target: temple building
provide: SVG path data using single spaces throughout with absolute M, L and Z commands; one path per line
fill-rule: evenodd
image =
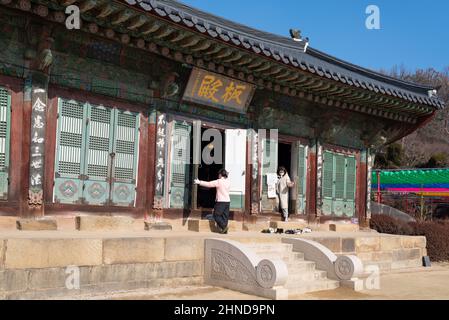
M 165 219 L 200 218 L 211 212 L 215 198 L 214 191 L 195 186 L 193 179 L 210 180 L 216 178 L 218 170 L 224 167 L 231 173 L 231 218 L 236 220 L 281 219 L 269 182 L 280 166 L 284 166 L 296 183 L 290 192 L 290 218 L 319 222 L 330 220 L 345 220 L 364 225 L 370 220 L 370 189 L 374 151 L 378 148 L 406 136 L 430 120 L 437 110 L 444 107 L 433 88 L 397 80 L 338 59 L 308 46 L 308 40 L 283 37 L 247 27 L 201 11 L 172 0 L 0 0 L 0 215 L 27 217 L 88 214 L 127 215 L 140 218 L 157 216 Z M 202 155 L 206 152 L 215 157 L 213 149 L 223 149 L 220 163 L 208 163 Z M 76 24 L 78 10 L 80 19 L 78 30 Z M 208 134 L 213 127 L 218 134 Z

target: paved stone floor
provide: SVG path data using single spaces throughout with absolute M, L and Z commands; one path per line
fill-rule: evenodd
M 381 275 L 380 282 L 380 289 L 356 292 L 346 288 L 300 295 L 290 298 L 300 300 L 377 300 L 381 299 L 392 300 L 444 300 L 449 299 L 449 263 L 439 263 L 430 268 L 413 269 L 386 274 Z M 229 290 L 213 287 L 202 285 L 204 286 L 194 286 L 174 288 L 164 288 L 124 293 L 116 293 L 107 295 L 83 297 L 85 299 L 156 300 L 243 300 L 247 299 L 256 300 L 263 300 L 263 298 L 236 292 Z

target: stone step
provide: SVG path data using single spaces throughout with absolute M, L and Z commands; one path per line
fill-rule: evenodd
M 284 229 L 284 233 L 287 230 L 302 229 L 308 226 L 308 224 L 305 220 L 304 222 L 298 221 L 285 222 L 283 221 L 271 221 L 269 225 L 272 228 L 277 228 Z
M 390 261 L 363 261 L 363 265 L 365 269 L 370 266 L 377 266 L 381 272 L 391 271 L 392 267 L 392 262 Z
M 269 251 L 278 252 L 291 252 L 293 247 L 293 245 L 292 244 L 278 243 L 263 243 L 257 244 L 247 244 L 246 247 L 257 252 L 261 252 L 261 251 L 265 252 Z
M 298 261 L 290 261 L 286 263 L 289 274 L 294 274 L 299 272 L 314 271 L 316 270 L 316 263 L 312 261 L 300 260 Z
M 296 273 L 289 272 L 289 275 L 287 281 L 287 285 L 291 283 L 291 284 L 299 282 L 320 280 L 324 280 L 327 279 L 327 272 L 325 271 L 316 270 L 312 271 L 308 271 L 294 272 Z
M 188 221 L 188 229 L 189 231 L 200 232 L 218 232 L 219 230 L 215 227 L 215 223 L 214 221 L 193 219 Z M 235 221 L 233 220 L 229 220 L 228 225 L 228 232 L 235 232 L 242 231 L 242 222 Z
M 292 296 L 307 293 L 321 291 L 337 289 L 340 285 L 338 281 L 330 280 L 317 280 L 315 281 L 306 281 L 306 282 L 290 284 L 291 285 L 286 287 L 289 291 L 289 296 Z
M 299 261 L 303 261 L 304 257 L 302 253 L 285 253 L 265 252 L 260 252 L 256 254 L 261 258 L 268 259 L 280 259 L 284 261 L 286 263 Z

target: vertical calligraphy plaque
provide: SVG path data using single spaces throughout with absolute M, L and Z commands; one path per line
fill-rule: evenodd
M 155 192 L 153 208 L 159 210 L 163 208 L 164 192 L 165 168 L 165 159 L 166 137 L 166 115 L 161 113 L 157 113 L 156 118 L 156 150 L 155 177 Z
M 29 205 L 32 207 L 38 207 L 42 205 L 43 201 L 43 190 L 44 168 L 45 140 L 46 117 L 47 97 L 47 93 L 45 89 L 37 87 L 33 87 L 32 94 L 31 130 L 30 151 L 30 162 Z

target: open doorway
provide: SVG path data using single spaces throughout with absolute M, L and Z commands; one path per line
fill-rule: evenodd
M 278 167 L 283 167 L 286 169 L 291 181 L 295 181 L 295 174 L 297 174 L 293 172 L 292 161 L 292 145 L 287 143 L 279 143 L 278 148 Z M 290 189 L 289 202 L 289 213 L 291 214 L 295 212 L 295 208 L 296 202 L 294 198 L 293 196 L 292 198 L 292 189 Z
M 291 178 L 291 156 L 292 148 L 291 144 L 281 143 L 279 143 L 278 150 L 278 167 L 285 167 L 287 171 Z
M 217 145 L 221 143 L 222 156 L 221 163 L 206 164 L 201 156 L 201 164 L 198 168 L 198 179 L 204 181 L 209 181 L 218 179 L 218 171 L 224 167 L 223 163 L 224 159 L 224 132 L 220 131 L 221 135 L 221 141 L 201 141 L 201 150 L 209 150 L 206 152 L 210 152 L 211 157 L 216 157 L 215 151 L 219 146 Z M 215 203 L 216 193 L 216 188 L 207 188 L 199 186 L 197 193 L 197 208 L 213 208 Z M 208 128 L 201 128 L 201 136 L 203 136 L 204 131 Z

